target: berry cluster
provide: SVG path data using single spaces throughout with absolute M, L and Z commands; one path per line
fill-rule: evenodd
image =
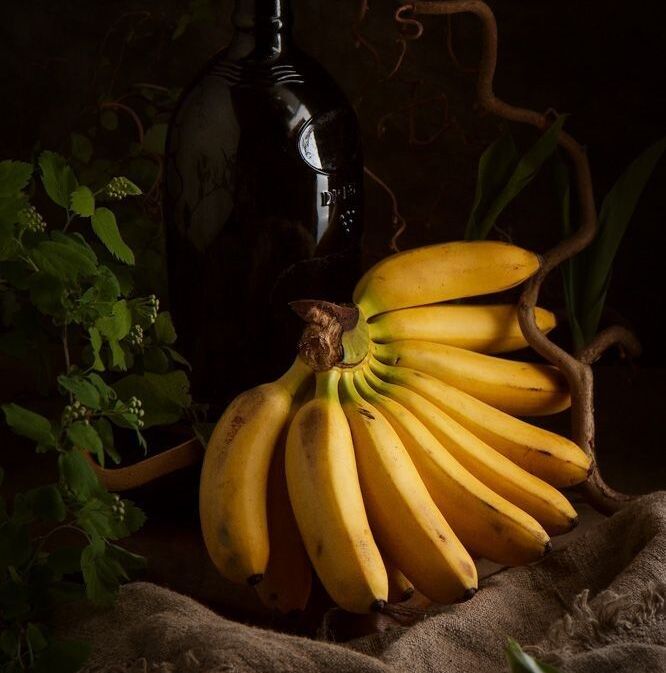
M 159 311 L 159 299 L 152 293 L 147 299 L 147 316 L 151 324 L 155 323 L 156 318 Z
M 117 494 L 113 494 L 114 502 L 111 508 L 111 510 L 116 519 L 121 522 L 125 519 L 126 509 L 125 503 Z
M 116 200 L 120 200 L 128 196 L 139 193 L 136 186 L 125 177 L 114 177 L 109 182 L 104 189 L 104 193 L 109 199 Z
M 128 334 L 127 339 L 130 346 L 134 347 L 138 347 L 142 345 L 144 337 L 144 333 L 143 328 L 138 324 L 133 325 Z
M 46 223 L 44 219 L 34 206 L 30 205 L 18 212 L 18 221 L 21 226 L 30 231 L 37 233 L 45 231 L 46 227 Z
M 89 417 L 90 411 L 76 399 L 71 405 L 67 405 L 64 409 L 62 420 L 63 420 L 63 425 L 68 426 L 77 421 L 82 421 L 87 425 L 89 425 Z
M 142 401 L 134 396 L 129 399 L 128 405 L 128 412 L 132 414 L 137 417 L 138 421 L 137 422 L 138 427 L 141 428 L 144 426 L 144 422 L 142 419 L 145 413 L 142 407 Z

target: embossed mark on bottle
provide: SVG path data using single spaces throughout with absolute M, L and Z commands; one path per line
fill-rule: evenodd
M 329 190 L 323 190 L 320 194 L 321 202 L 321 206 L 331 206 L 341 202 L 347 201 L 357 196 L 358 192 L 358 186 L 352 182 L 339 188 L 333 188 Z

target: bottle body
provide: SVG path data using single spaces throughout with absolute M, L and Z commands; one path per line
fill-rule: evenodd
M 314 61 L 294 47 L 270 48 L 252 33 L 249 52 L 243 36 L 226 51 L 216 56 L 184 95 L 173 118 L 168 136 L 165 190 L 165 213 L 170 302 L 183 352 L 192 361 L 194 397 L 222 405 L 241 390 L 278 375 L 293 358 L 300 324 L 288 307 L 289 300 L 313 297 L 348 302 L 357 272 L 361 233 L 363 169 L 359 134 L 355 114 L 330 76 Z

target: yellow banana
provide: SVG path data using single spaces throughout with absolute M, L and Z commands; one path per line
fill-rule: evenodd
M 521 349 L 527 346 L 518 321 L 516 306 L 506 304 L 486 305 L 434 304 L 432 305 L 401 309 L 382 314 L 370 320 L 368 327 L 371 339 L 378 343 L 384 343 L 402 340 L 418 340 L 444 344 L 483 353 L 501 353 Z M 547 333 L 556 326 L 555 314 L 542 308 L 536 308 L 535 314 L 537 325 L 542 332 Z
M 525 470 L 554 486 L 565 487 L 581 483 L 586 479 L 591 467 L 591 461 L 578 445 L 567 438 L 516 418 L 432 377 L 412 377 L 411 387 L 436 405 L 464 427 Z
M 376 358 L 385 364 L 398 365 L 427 373 L 459 389 L 496 408 L 516 416 L 531 416 L 557 413 L 569 407 L 571 403 L 567 382 L 557 368 L 547 365 L 513 361 L 446 345 L 421 341 L 406 340 L 374 345 L 373 350 Z
M 393 388 L 382 383 L 370 371 L 356 373 L 356 383 L 363 396 L 380 409 L 391 423 L 404 443 L 434 500 L 466 548 L 479 555 L 501 564 L 515 565 L 532 561 L 543 555 L 550 547 L 548 535 L 534 518 L 493 491 L 462 466 L 418 418 L 400 403 L 374 388 L 383 389 L 389 394 Z M 565 525 L 570 529 L 570 522 L 567 518 Z M 559 520 L 558 533 L 563 522 Z
M 342 608 L 352 612 L 363 613 L 384 608 L 388 595 L 388 578 L 380 554 L 369 527 L 358 478 L 352 436 L 338 397 L 339 371 L 334 369 L 317 374 L 316 396 L 299 410 L 290 426 L 287 439 L 286 462 L 287 483 L 293 511 L 310 559 L 319 577 L 332 599 Z
M 387 572 L 389 584 L 389 591 L 388 595 L 390 603 L 399 603 L 409 600 L 414 594 L 415 589 L 412 583 L 400 570 L 391 559 L 390 559 L 382 551 L 382 556 Z
M 374 373 L 383 380 L 371 379 L 372 383 L 383 393 L 402 404 L 418 418 L 450 453 L 470 472 L 493 491 L 529 514 L 545 528 L 553 532 L 563 532 L 572 528 L 576 521 L 575 510 L 564 496 L 550 485 L 522 469 L 461 425 L 430 401 L 412 389 L 411 384 L 413 380 L 427 375 L 400 367 L 387 367 L 373 360 L 370 365 Z
M 417 590 L 435 602 L 448 603 L 464 597 L 471 597 L 476 590 L 478 579 L 473 561 L 435 504 L 395 430 L 380 412 L 362 399 L 354 387 L 353 372 L 347 371 L 341 375 L 341 402 L 353 436 L 361 488 L 371 528 L 378 542 L 413 583 Z
M 229 405 L 215 427 L 208 444 L 202 466 L 199 502 L 202 533 L 210 557 L 222 575 L 231 581 L 255 584 L 261 580 L 267 566 L 269 553 L 269 539 L 266 506 L 266 495 L 269 467 L 276 443 L 289 415 L 293 397 L 312 372 L 298 357 L 286 374 L 276 381 L 253 388 L 241 394 Z
M 540 265 L 538 255 L 507 243 L 492 241 L 475 241 L 471 242 L 453 242 L 422 247 L 402 252 L 384 259 L 367 271 L 355 288 L 353 299 L 367 318 L 387 311 L 498 292 L 518 285 L 536 272 Z
M 285 468 L 285 451 L 287 427 L 282 433 L 274 454 L 270 469 L 267 493 L 267 506 L 270 549 L 268 564 L 263 580 L 256 585 L 257 593 L 264 604 L 284 614 L 292 614 L 302 612 L 306 607 L 311 590 L 312 574 L 310 562 L 294 517 L 287 488 Z M 296 409 L 292 409 L 291 417 L 295 414 Z
M 528 472 L 556 487 L 568 487 L 586 480 L 592 461 L 574 442 L 562 436 L 538 427 L 503 412 L 431 376 L 405 368 L 382 368 L 382 377 L 410 388 L 438 406 L 443 411 L 482 440 Z

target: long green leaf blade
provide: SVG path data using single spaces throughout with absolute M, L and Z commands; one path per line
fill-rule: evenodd
M 518 152 L 513 138 L 509 133 L 505 133 L 492 143 L 484 152 L 479 161 L 476 189 L 472 209 L 466 226 L 465 235 L 465 240 L 476 240 L 482 238 L 480 227 L 484 213 L 509 179 L 518 162 Z
M 504 188 L 494 200 L 478 228 L 478 238 L 483 239 L 487 237 L 499 216 L 503 211 L 535 177 L 543 164 L 555 151 L 559 134 L 566 119 L 566 115 L 560 115 L 525 154 L 519 161 Z
M 578 318 L 577 306 L 580 289 L 579 268 L 579 261 L 576 257 L 563 263 L 561 269 L 567 315 L 576 351 L 583 345 L 582 334 Z M 573 233 L 571 222 L 571 187 L 568 167 L 560 154 L 556 152 L 553 158 L 553 184 L 556 201 L 559 207 L 563 238 L 568 238 Z
M 651 146 L 635 159 L 620 177 L 606 196 L 600 211 L 597 238 L 584 254 L 586 274 L 586 282 L 580 309 L 580 316 L 584 339 L 587 343 L 595 336 L 601 317 L 609 284 L 613 262 L 620 244 L 646 185 L 666 147 L 666 136 Z

